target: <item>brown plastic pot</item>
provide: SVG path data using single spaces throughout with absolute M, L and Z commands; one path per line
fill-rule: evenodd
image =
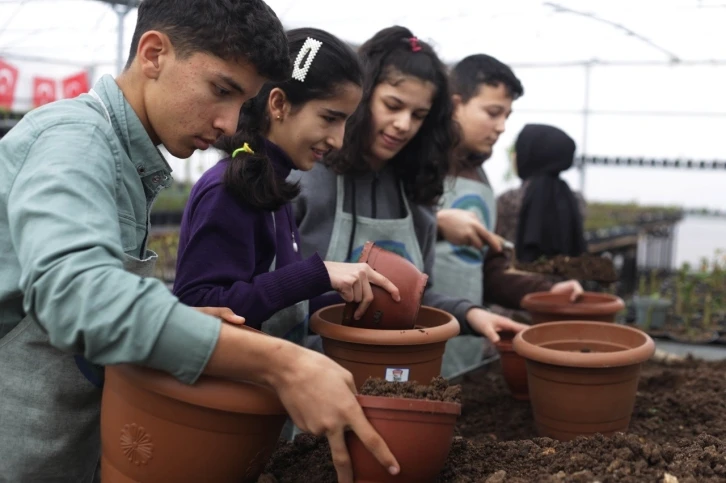
M 530 313 L 532 320 L 532 325 L 548 322 L 570 320 L 589 321 L 614 322 L 617 313 L 624 309 L 625 305 L 621 298 L 609 294 L 590 292 L 584 292 L 576 302 L 571 302 L 569 294 L 556 294 L 549 292 L 538 292 L 528 294 L 522 299 L 521 306 Z
M 528 377 L 529 393 L 536 427 L 540 435 L 560 440 L 570 440 L 579 435 L 591 435 L 597 433 L 605 435 L 626 431 L 632 414 L 641 366 L 655 352 L 655 345 L 652 339 L 642 331 L 621 325 L 609 323 L 584 321 L 563 321 L 532 326 L 519 333 L 513 343 L 515 351 L 526 359 Z
M 407 330 L 413 328 L 421 305 L 421 301 L 429 276 L 421 272 L 410 262 L 397 254 L 374 245 L 370 240 L 365 244 L 358 261 L 360 263 L 367 263 L 372 269 L 388 278 L 399 290 L 401 298 L 399 302 L 394 301 L 389 292 L 382 288 L 372 284 L 373 301 L 359 320 L 355 320 L 353 316 L 359 303 L 347 303 L 343 315 L 343 325 L 364 328 L 388 330 Z
M 385 330 L 365 329 L 341 325 L 344 304 L 338 304 L 318 310 L 311 318 L 310 329 L 321 336 L 324 353 L 353 374 L 356 385 L 359 389 L 368 377 L 382 378 L 391 381 L 416 381 L 427 384 L 432 378 L 440 375 L 445 342 L 459 333 L 459 324 L 453 316 L 443 311 L 425 306 L 421 307 L 416 323 L 416 328 L 409 330 Z
M 401 472 L 395 476 L 390 475 L 386 470 L 363 445 L 354 432 L 346 432 L 346 440 L 353 467 L 355 483 L 419 483 L 434 482 L 443 468 L 450 450 L 456 421 L 461 412 L 460 404 L 448 402 L 357 395 L 358 400 L 368 420 L 384 440 L 400 465 Z
M 167 481 L 196 483 L 202 481 L 211 481 L 223 483 L 255 482 L 264 468 L 278 440 L 287 415 L 277 395 L 270 389 L 247 382 L 237 382 L 202 376 L 194 385 L 185 385 L 166 373 L 129 365 L 107 366 L 101 409 L 102 479 L 103 483 L 122 483 Z
M 514 399 L 526 401 L 529 397 L 526 363 L 525 359 L 514 351 L 513 344 L 513 340 L 516 334 L 510 331 L 504 331 L 499 333 L 500 341 L 495 345 L 499 353 L 503 376 L 508 387 Z

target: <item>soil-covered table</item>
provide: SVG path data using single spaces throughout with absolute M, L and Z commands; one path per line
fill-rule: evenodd
M 536 437 L 529 403 L 515 401 L 510 397 L 496 365 L 486 372 L 470 375 L 463 383 L 463 407 L 451 453 L 438 481 L 459 483 L 472 482 L 611 482 L 726 482 L 726 362 L 685 361 L 672 363 L 648 363 L 644 366 L 629 432 L 608 438 L 599 436 L 562 442 Z M 304 435 L 293 444 L 280 444 L 259 482 L 335 482 L 335 474 L 325 441 Z

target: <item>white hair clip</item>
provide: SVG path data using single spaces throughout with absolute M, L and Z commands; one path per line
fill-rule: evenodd
M 304 82 L 308 71 L 318 51 L 322 45 L 321 41 L 308 37 L 301 48 L 296 58 L 292 75 L 293 78 L 301 82 Z M 304 65 L 300 65 L 307 55 Z

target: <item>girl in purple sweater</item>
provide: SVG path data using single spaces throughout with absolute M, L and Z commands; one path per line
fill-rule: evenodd
M 290 202 L 299 192 L 299 187 L 285 180 L 292 170 L 310 170 L 325 154 L 342 146 L 346 121 L 361 100 L 362 68 L 356 54 L 342 41 L 321 30 L 306 28 L 288 31 L 288 38 L 293 66 L 292 77 L 283 82 L 265 84 L 257 96 L 242 106 L 237 134 L 230 138 L 222 138 L 215 146 L 230 155 L 206 172 L 194 186 L 182 219 L 174 293 L 187 305 L 228 307 L 246 318 L 246 324 L 270 334 L 303 344 L 307 333 L 308 299 L 334 289 L 347 301 L 362 302 L 355 316 L 360 317 L 372 300 L 371 283 L 382 286 L 398 301 L 401 297 L 392 283 L 365 264 L 325 262 L 316 252 L 304 260 L 300 252 L 300 239 Z

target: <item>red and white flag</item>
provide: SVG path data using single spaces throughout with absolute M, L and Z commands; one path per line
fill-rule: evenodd
M 89 91 L 89 87 L 88 76 L 86 72 L 82 72 L 66 78 L 62 80 L 63 98 L 74 98 Z
M 33 82 L 33 107 L 38 107 L 54 101 L 57 99 L 56 88 L 56 81 L 55 79 L 39 77 L 34 77 Z
M 0 108 L 11 110 L 13 105 L 15 92 L 18 76 L 18 69 L 0 59 Z

